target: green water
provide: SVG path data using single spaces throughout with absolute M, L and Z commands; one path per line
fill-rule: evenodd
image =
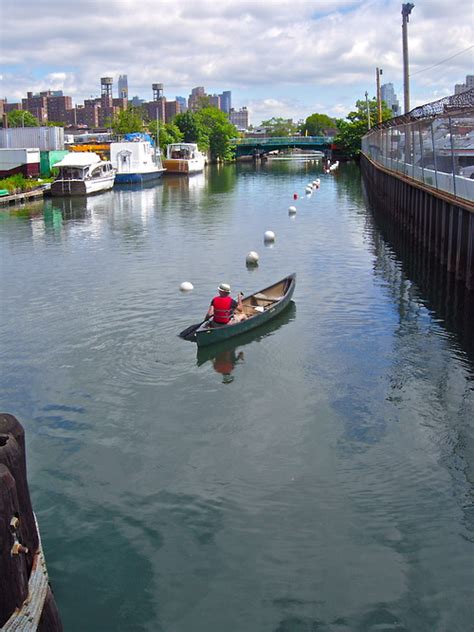
M 357 168 L 346 164 L 334 175 L 322 175 L 319 163 L 277 161 L 260 166 L 245 165 L 216 168 L 192 179 L 167 177 L 154 187 L 118 189 L 82 200 L 50 199 L 44 204 L 0 212 L 1 292 L 0 337 L 0 408 L 17 416 L 26 428 L 30 488 L 44 543 L 49 573 L 66 632 L 124 631 L 179 632 L 343 632 L 352 631 L 467 632 L 474 621 L 473 391 L 472 321 L 458 328 L 450 304 L 435 310 L 428 285 L 420 280 L 385 235 L 365 202 Z M 231 283 L 234 293 L 257 291 L 293 271 L 298 275 L 293 305 L 273 323 L 231 343 L 201 352 L 175 335 L 191 323 L 201 321 L 219 282 Z M 246 268 L 245 255 L 252 249 L 261 254 L 259 267 Z M 321 187 L 305 197 L 305 185 L 320 177 Z M 183 295 L 178 288 L 183 280 L 192 281 L 195 291 Z M 264 231 L 277 233 L 273 247 L 264 246 Z M 287 215 L 290 204 L 297 205 L 296 217 Z

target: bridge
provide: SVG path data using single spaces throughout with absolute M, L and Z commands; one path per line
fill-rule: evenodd
M 334 137 L 330 136 L 295 136 L 291 137 L 265 137 L 243 138 L 235 140 L 236 150 L 236 156 L 253 155 L 260 155 L 277 150 L 293 149 L 294 148 L 325 152 L 329 150 L 333 146 Z

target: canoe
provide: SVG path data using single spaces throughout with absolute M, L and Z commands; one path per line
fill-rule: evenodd
M 241 334 L 240 335 L 206 347 L 197 347 L 196 358 L 196 365 L 199 367 L 208 362 L 213 362 L 220 354 L 245 350 L 248 345 L 260 343 L 273 334 L 294 320 L 296 316 L 296 304 L 291 300 L 286 308 L 280 314 L 273 318 L 267 323 L 261 325 L 257 328 Z
M 209 327 L 207 323 L 202 324 L 194 333 L 193 339 L 199 347 L 203 347 L 220 342 L 249 331 L 273 319 L 287 307 L 291 300 L 295 288 L 296 274 L 291 274 L 276 283 L 242 299 L 243 309 L 248 319 L 239 322 L 218 327 Z

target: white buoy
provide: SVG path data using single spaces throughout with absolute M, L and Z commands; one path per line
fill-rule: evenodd
M 246 259 L 246 264 L 249 265 L 258 265 L 259 257 L 258 253 L 254 251 L 251 251 L 247 254 Z
M 313 190 L 312 187 L 308 186 L 305 189 L 306 194 L 311 194 Z
M 275 239 L 275 233 L 272 231 L 266 231 L 264 235 L 264 241 L 269 242 L 273 242 Z
M 288 212 L 291 216 L 292 215 L 296 214 L 297 210 L 295 206 L 291 206 L 288 208 Z
M 193 283 L 186 281 L 182 283 L 181 282 L 180 289 L 183 293 L 184 292 L 190 291 L 194 289 Z

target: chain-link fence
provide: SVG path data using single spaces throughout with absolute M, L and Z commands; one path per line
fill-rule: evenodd
M 362 139 L 362 152 L 372 160 L 393 171 L 403 174 L 432 187 L 466 200 L 474 201 L 474 88 L 466 92 L 412 110 L 409 114 L 389 120 L 374 127 Z

